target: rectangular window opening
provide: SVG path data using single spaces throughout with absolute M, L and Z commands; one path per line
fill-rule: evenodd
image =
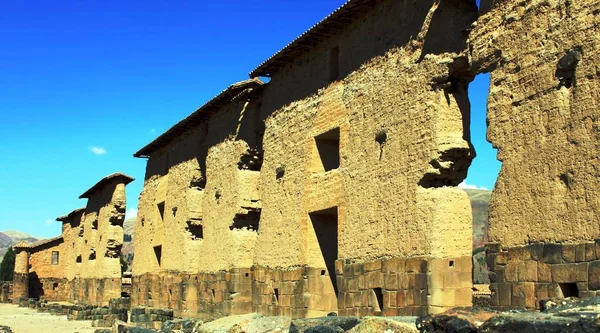
M 339 79 L 339 47 L 335 47 L 330 50 L 330 62 L 329 71 L 330 69 L 329 76 L 329 82 L 331 82 L 335 81 Z
M 158 202 L 157 206 L 160 216 L 160 218 L 161 222 L 164 222 L 165 203 L 164 201 L 159 203 Z
M 331 208 L 319 211 L 313 212 L 309 214 L 317 239 L 319 247 L 327 269 L 329 277 L 336 295 L 338 292 L 337 281 L 335 271 L 335 262 L 338 258 L 338 211 L 337 207 Z
M 274 288 L 274 300 L 277 305 L 279 302 L 279 290 L 278 288 Z
M 340 127 L 331 130 L 315 137 L 315 141 L 317 149 L 321 164 L 325 173 L 326 172 L 339 168 L 340 164 Z
M 161 266 L 162 252 L 162 246 L 158 245 L 160 246 L 156 246 L 152 249 L 154 249 L 154 251 L 158 266 L 160 267 Z
M 52 251 L 52 256 L 51 261 L 52 265 L 58 265 L 59 263 L 59 252 L 57 251 Z

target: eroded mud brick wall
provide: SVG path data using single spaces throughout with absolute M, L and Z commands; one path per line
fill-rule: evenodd
M 84 304 L 99 306 L 106 306 L 112 298 L 121 297 L 121 273 L 120 258 L 123 239 L 123 225 L 126 207 L 125 196 L 125 186 L 134 179 L 118 173 L 105 177 L 79 197 L 88 199 L 87 206 L 73 211 L 56 219 L 63 224 L 61 236 L 29 246 L 19 247 L 19 265 L 15 265 L 15 277 L 20 278 L 16 285 L 15 301 L 22 297 L 36 298 L 52 301 L 77 301 Z M 26 281 L 27 288 L 23 287 Z
M 132 305 L 175 309 L 175 316 L 215 316 L 256 311 L 266 314 L 312 317 L 338 311 L 342 314 L 420 314 L 471 303 L 471 254 L 472 234 L 470 205 L 466 194 L 455 187 L 464 179 L 473 154 L 469 142 L 467 85 L 474 76 L 469 72 L 465 32 L 478 17 L 475 1 L 362 1 L 360 10 L 353 9 L 351 23 L 340 24 L 334 32 L 284 66 L 266 64 L 254 71 L 251 76 L 271 75 L 272 79 L 256 99 L 240 99 L 228 94 L 250 84 L 237 83 L 134 155 L 149 158 L 136 228 Z
M 108 306 L 110 299 L 121 297 L 121 272 L 120 259 L 123 240 L 123 224 L 125 216 L 126 207 L 125 186 L 134 179 L 118 173 L 106 177 L 79 197 L 89 199 L 79 225 L 75 221 L 73 230 L 77 232 L 68 237 L 70 243 L 66 244 L 73 253 L 69 258 L 72 269 L 67 271 L 70 281 L 73 294 L 70 298 L 91 305 Z
M 467 84 L 472 78 L 468 72 L 468 61 L 459 54 L 467 47 L 464 32 L 477 17 L 477 9 L 473 1 L 446 1 L 439 4 L 429 1 L 379 1 L 366 14 L 288 65 L 271 70 L 272 80 L 264 90 L 263 111 L 276 110 L 267 120 L 264 141 L 264 159 L 260 184 L 263 209 L 255 259 L 255 265 L 281 271 L 296 266 L 309 266 L 309 273 L 305 292 L 307 316 L 315 316 L 338 310 L 342 315 L 397 314 L 417 314 L 440 311 L 450 306 L 471 304 L 471 218 L 469 201 L 464 192 L 454 187 L 463 180 L 473 152 L 469 146 Z
M 19 304 L 21 299 L 28 298 L 29 290 L 29 255 L 30 245 L 23 243 L 21 243 L 14 246 L 15 254 L 15 265 L 13 279 L 13 304 Z
M 176 137 L 163 140 L 165 135 L 158 139 L 161 147 L 150 149 L 144 188 L 140 196 L 135 242 L 136 252 L 133 267 L 132 305 L 174 309 L 177 316 L 222 315 L 251 312 L 252 288 L 251 268 L 261 208 L 257 185 L 262 156 L 260 150 L 263 126 L 258 120 L 258 104 L 251 95 L 253 89 L 260 90 L 263 83 L 250 80 L 228 88 L 217 101 L 226 101 L 213 110 L 207 109 L 212 103 L 193 114 L 202 117 L 202 121 L 194 120 L 194 126 L 177 133 Z
M 491 11 L 480 17 L 469 38 L 473 68 L 480 72 L 491 72 L 491 84 L 488 108 L 488 138 L 497 149 L 502 168 L 491 198 L 489 219 L 491 244 L 488 248 L 488 263 L 492 270 L 493 306 L 537 308 L 541 299 L 550 297 L 595 295 L 600 286 L 599 257 L 593 242 L 600 237 L 599 219 L 600 197 L 598 116 L 600 89 L 600 26 L 600 1 L 554 1 L 490 1 Z

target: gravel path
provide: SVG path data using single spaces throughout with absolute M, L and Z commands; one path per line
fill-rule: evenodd
M 39 313 L 34 310 L 26 308 L 20 308 L 16 305 L 0 303 L 0 327 L 2 325 L 11 327 L 14 333 L 92 333 L 96 330 L 91 325 L 91 321 L 68 321 L 66 316 L 57 316 L 45 313 Z

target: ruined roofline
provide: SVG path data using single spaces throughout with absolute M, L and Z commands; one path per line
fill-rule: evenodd
M 187 130 L 194 127 L 199 123 L 205 120 L 222 107 L 233 100 L 247 89 L 263 88 L 264 83 L 258 79 L 250 79 L 233 84 L 185 118 L 173 126 L 154 140 L 136 152 L 133 156 L 137 158 L 144 158 L 149 157 L 151 153 L 167 144 L 176 137 Z
M 339 28 L 350 24 L 355 17 L 365 13 L 365 9 L 371 9 L 374 5 L 374 0 L 347 0 L 346 2 L 320 21 L 261 64 L 248 74 L 251 77 L 257 77 L 262 76 L 269 77 L 271 73 L 294 61 L 294 58 L 300 53 L 313 48 L 319 43 L 339 33 Z
M 31 245 L 24 242 L 21 242 L 13 246 L 14 249 L 31 249 L 32 247 Z
M 43 240 L 42 240 L 30 245 L 29 244 L 29 248 L 33 250 L 34 249 L 41 246 L 51 243 L 55 241 L 61 240 L 63 239 L 63 235 L 52 238 Z
M 77 214 L 85 211 L 86 208 L 85 207 L 81 207 L 81 208 L 76 209 L 65 215 L 57 217 L 56 220 L 57 221 L 61 222 L 65 222 L 69 220 Z
M 119 180 L 126 185 L 135 180 L 135 179 L 122 173 L 115 173 L 101 179 L 101 180 L 81 195 L 80 194 L 79 199 L 88 198 L 92 195 L 91 194 L 99 190 L 110 182 L 114 180 Z

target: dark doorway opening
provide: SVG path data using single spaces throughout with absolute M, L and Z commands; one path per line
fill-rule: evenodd
M 578 288 L 576 283 L 559 283 L 559 286 L 561 291 L 564 298 L 573 297 L 579 297 L 579 293 Z
M 162 246 L 156 246 L 152 249 L 154 249 L 154 251 L 158 266 L 160 267 L 161 266 L 162 254 Z
M 337 207 L 327 209 L 310 213 L 310 217 L 317 239 L 320 250 L 326 265 L 327 270 L 336 295 L 338 294 L 335 267 L 335 262 L 338 257 L 338 212 Z
M 489 202 L 492 190 L 497 179 L 501 164 L 497 159 L 497 151 L 487 139 L 488 124 L 487 119 L 487 104 L 489 93 L 491 77 L 489 73 L 477 75 L 468 88 L 468 97 L 470 105 L 469 114 L 464 115 L 468 120 L 465 124 L 465 131 L 469 131 L 467 137 L 476 151 L 476 155 L 469 168 L 467 178 L 459 185 L 467 194 L 471 203 L 473 222 L 473 284 L 490 284 L 484 246 L 488 243 L 488 235 L 489 225 L 488 220 Z

